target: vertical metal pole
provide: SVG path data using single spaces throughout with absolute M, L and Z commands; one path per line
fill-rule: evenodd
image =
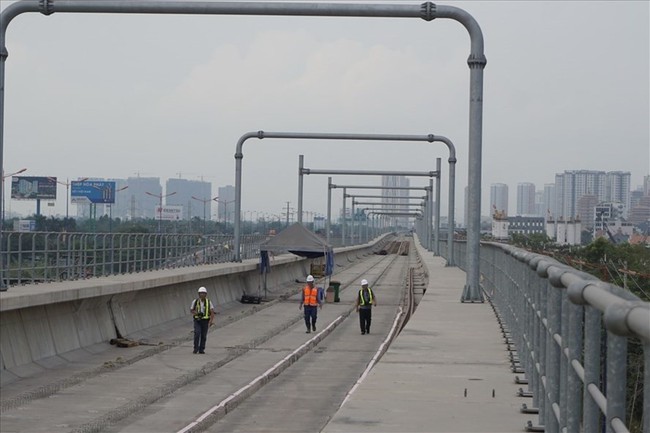
M 303 179 L 304 155 L 299 155 L 299 170 L 298 193 L 298 206 L 297 213 L 298 211 L 297 219 L 298 223 L 302 224 L 303 194 Z M 287 211 L 288 213 L 288 208 Z
M 428 242 L 426 246 L 429 251 L 433 251 L 434 255 L 438 255 L 439 251 L 438 247 L 439 237 L 439 216 L 437 212 L 437 204 L 435 203 L 434 192 L 433 179 L 430 179 L 428 188 L 427 189 L 427 212 L 423 221 L 424 227 Z
M 547 306 L 546 315 L 547 321 L 546 348 L 546 389 L 545 393 L 548 399 L 547 414 L 545 426 L 546 431 L 550 433 L 559 433 L 559 418 L 555 413 L 561 410 L 559 405 L 560 397 L 560 349 L 555 339 L 560 330 L 561 297 L 558 289 L 553 287 L 549 282 L 547 290 Z
M 643 342 L 644 369 L 644 389 L 643 394 L 644 402 L 650 402 L 650 386 L 647 385 L 650 384 L 650 342 Z M 650 410 L 647 405 L 643 411 L 643 424 L 642 431 L 646 432 L 650 432 Z
M 342 246 L 346 246 L 346 188 L 343 188 L 343 195 L 342 216 L 342 225 L 341 232 L 342 242 Z
M 241 200 L 242 178 L 243 143 L 249 138 L 256 137 L 260 139 L 264 138 L 263 130 L 256 133 L 248 133 L 239 138 L 237 143 L 235 155 L 234 155 L 236 164 L 235 183 L 235 194 L 234 227 L 234 256 L 233 260 L 236 262 L 241 262 L 240 249 L 241 240 L 240 237 Z
M 455 170 L 456 160 L 455 155 L 449 159 L 449 191 L 448 204 L 449 208 L 448 210 L 449 230 L 447 248 L 447 266 L 456 266 L 453 251 L 453 236 L 455 224 Z
M 484 302 L 484 298 L 480 288 L 479 254 L 480 240 L 481 181 L 482 163 L 482 131 L 483 109 L 483 71 L 487 62 L 483 52 L 482 40 L 480 50 L 471 54 L 468 60 L 470 71 L 470 103 L 469 128 L 468 177 L 468 204 L 467 265 L 466 284 L 461 298 L 461 302 Z
M 588 385 L 593 384 L 599 387 L 600 383 L 601 329 L 601 313 L 596 308 L 589 306 L 585 306 L 585 313 L 584 336 L 585 340 L 584 355 L 584 376 L 583 399 L 584 410 L 583 415 L 583 431 L 588 432 L 595 432 L 600 431 L 600 421 L 601 413 L 599 407 L 591 396 L 588 390 Z
M 8 255 L 9 257 L 9 241 L 7 238 L 7 252 L 5 253 L 4 249 L 5 241 L 4 243 L 5 233 L 4 229 L 5 207 L 4 176 L 4 161 L 3 157 L 4 141 L 4 115 L 5 85 L 5 66 L 8 53 L 5 44 L 5 36 L 6 28 L 0 28 L 0 176 L 3 176 L 0 180 L 0 205 L 2 214 L 0 220 L 0 291 L 6 291 L 9 283 L 5 276 L 5 270 L 9 264 Z
M 429 214 L 430 204 L 432 200 L 428 192 L 426 192 L 425 198 L 423 202 L 423 211 L 421 220 L 415 220 L 418 221 L 417 228 L 417 233 L 420 238 L 421 245 L 428 250 L 430 249 L 427 239 L 426 220 L 427 222 L 429 218 Z
M 618 336 L 608 331 L 607 334 L 607 343 L 606 366 L 607 375 L 606 382 L 607 408 L 606 418 L 607 420 L 606 433 L 614 433 L 615 431 L 612 425 L 612 419 L 618 419 L 625 424 L 626 417 L 626 388 L 627 382 L 626 378 L 627 372 L 627 337 Z M 648 387 L 648 384 L 643 385 Z
M 328 245 L 330 245 L 331 218 L 331 203 L 332 187 L 331 189 L 332 182 L 332 178 L 328 176 L 328 188 L 327 205 L 327 209 L 326 232 L 326 240 Z
M 364 225 L 360 227 L 360 235 L 362 230 L 363 230 L 364 234 L 364 243 L 367 243 L 368 241 L 368 222 L 367 217 L 368 217 L 364 209 Z
M 440 175 L 441 171 L 441 158 L 436 158 L 436 168 L 438 175 L 436 179 L 436 185 L 435 212 L 435 254 L 440 256 L 440 219 L 441 199 L 440 201 L 441 193 L 441 179 Z M 433 187 L 433 183 L 431 181 L 429 186 Z
M 69 188 L 70 184 L 69 179 L 66 179 L 66 221 L 69 217 L 69 199 L 70 201 Z
M 583 363 L 582 353 L 583 343 L 582 326 L 584 319 L 584 311 L 582 306 L 569 303 L 569 340 L 568 344 L 569 354 L 568 364 L 567 405 L 566 428 L 568 432 L 579 431 L 580 427 L 583 403 L 582 396 L 582 383 L 580 378 L 572 365 L 573 360 Z
M 569 334 L 569 311 L 571 304 L 568 298 L 567 290 L 561 290 L 560 296 L 559 307 L 561 309 L 560 322 L 561 341 L 560 350 L 558 355 L 560 359 L 559 396 L 559 407 L 561 408 L 560 417 L 560 431 L 566 430 L 568 407 L 568 369 L 570 365 L 568 361 L 569 341 L 570 341 Z
M 351 217 L 350 238 L 350 245 L 355 245 L 354 239 L 355 229 L 355 202 L 354 197 L 352 197 L 351 212 Z

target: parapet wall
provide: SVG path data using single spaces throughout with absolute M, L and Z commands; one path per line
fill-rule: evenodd
M 196 267 L 181 268 L 83 280 L 15 287 L 0 294 L 0 368 L 4 371 L 76 350 L 91 347 L 95 350 L 102 350 L 97 345 L 108 344 L 112 338 L 125 337 L 188 316 L 190 305 L 199 286 L 206 286 L 209 297 L 217 306 L 239 300 L 244 293 L 258 295 L 261 282 L 258 260 L 251 259 L 240 263 L 227 263 Z M 271 262 L 272 271 L 267 274 L 267 287 L 271 290 L 303 278 L 308 274 L 312 260 L 289 254 L 275 257 Z M 386 243 L 385 236 L 367 244 L 335 249 L 335 266 L 344 266 L 364 258 Z

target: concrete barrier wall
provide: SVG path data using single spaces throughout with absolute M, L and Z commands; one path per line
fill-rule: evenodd
M 185 268 L 84 280 L 16 287 L 0 294 L 0 367 L 4 371 L 77 350 L 101 344 L 108 345 L 111 338 L 126 337 L 173 320 L 189 316 L 189 308 L 199 286 L 207 287 L 209 297 L 217 306 L 239 300 L 244 293 L 258 295 L 263 286 L 257 260 L 252 259 L 239 263 L 228 263 L 190 268 Z M 308 273 L 312 261 L 288 253 L 271 259 L 272 271 L 267 274 L 267 287 L 272 290 L 297 280 L 302 281 Z M 335 263 L 342 267 L 363 258 L 386 243 L 385 236 L 370 243 L 358 246 L 336 248 Z

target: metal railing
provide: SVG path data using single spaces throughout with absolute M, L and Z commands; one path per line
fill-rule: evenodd
M 650 303 L 642 301 L 632 293 L 563 264 L 547 256 L 533 253 L 505 244 L 482 243 L 480 250 L 481 286 L 499 317 L 507 344 L 512 344 L 513 371 L 525 372 L 528 391 L 521 391 L 521 397 L 532 397 L 533 408 L 521 407 L 524 412 L 537 413 L 540 426 L 528 425 L 528 431 L 565 432 L 622 432 L 637 431 L 650 432 Z M 643 381 L 637 380 L 635 385 L 643 388 L 643 395 L 632 406 L 641 407 L 642 415 L 630 421 L 627 382 L 633 367 L 639 376 L 643 370 Z M 465 264 L 466 249 L 463 242 L 454 242 L 455 256 L 461 269 Z M 635 368 L 628 360 L 628 354 L 633 354 L 637 362 Z
M 138 272 L 229 262 L 234 261 L 234 235 L 131 233 L 72 233 L 50 232 L 3 232 L 0 247 L 0 279 L 8 286 L 82 279 Z M 259 258 L 259 245 L 271 237 L 267 235 L 251 234 L 242 236 L 240 256 L 244 259 Z M 336 247 L 342 245 L 342 239 L 332 237 L 332 245 Z M 355 239 L 355 244 L 368 241 L 360 237 Z
M 234 256 L 233 235 L 170 234 L 110 233 L 8 232 L 2 232 L 0 255 L 1 274 L 8 286 L 34 283 L 51 282 L 191 266 L 233 261 Z M 259 257 L 259 244 L 269 238 L 264 235 L 244 235 L 240 246 L 242 259 Z

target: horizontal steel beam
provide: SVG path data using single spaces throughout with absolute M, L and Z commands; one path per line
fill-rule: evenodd
M 422 190 L 429 191 L 432 189 L 428 186 L 420 187 L 391 187 L 377 186 L 355 185 L 341 185 L 331 184 L 330 187 L 332 189 L 342 188 L 351 189 L 375 189 L 398 190 Z
M 382 175 L 391 176 L 410 176 L 433 177 L 437 177 L 441 174 L 437 171 L 386 171 L 368 170 L 339 170 L 315 169 L 303 168 L 300 174 L 308 175 L 312 174 L 327 175 L 373 175 L 384 176 Z

